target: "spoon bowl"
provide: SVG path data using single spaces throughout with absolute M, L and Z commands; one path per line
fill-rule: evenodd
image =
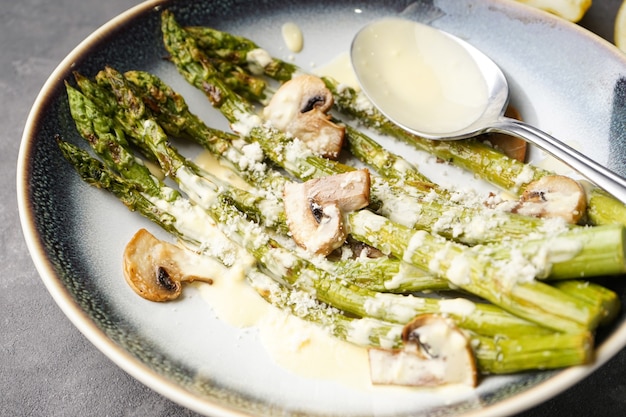
M 363 91 L 377 109 L 390 120 L 408 132 L 421 137 L 434 140 L 460 140 L 491 132 L 499 132 L 519 137 L 540 148 L 569 166 L 583 176 L 621 201 L 626 204 L 626 180 L 615 173 L 541 130 L 523 122 L 503 116 L 509 100 L 509 88 L 505 75 L 494 61 L 469 43 L 450 34 L 427 25 L 399 18 L 388 18 L 371 23 L 360 30 L 354 38 L 351 48 L 351 59 L 354 71 Z

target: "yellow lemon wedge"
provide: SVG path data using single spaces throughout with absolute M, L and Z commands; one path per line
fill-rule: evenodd
M 622 4 L 618 10 L 615 21 L 614 32 L 614 42 L 617 47 L 622 51 L 626 52 L 626 0 Z
M 515 0 L 521 3 L 547 11 L 567 20 L 574 22 L 577 22 L 581 19 L 592 4 L 592 0 Z

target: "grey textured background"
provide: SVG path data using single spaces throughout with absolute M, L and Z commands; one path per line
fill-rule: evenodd
M 0 279 L 0 416 L 193 416 L 197 415 L 175 404 L 149 389 L 125 373 L 94 347 L 66 318 L 46 290 L 38 275 L 26 249 L 19 222 L 15 189 L 17 156 L 23 128 L 29 111 L 41 86 L 59 62 L 84 38 L 111 18 L 137 4 L 138 0 L 23 0 L 0 2 L 0 179 L 0 264 L 5 267 Z M 626 416 L 626 349 L 590 377 L 554 399 L 527 412 L 522 416 Z M 596 0 L 581 25 L 612 41 L 614 17 L 621 0 Z

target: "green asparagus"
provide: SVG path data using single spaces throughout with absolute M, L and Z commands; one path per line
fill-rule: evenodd
M 510 256 L 503 256 L 506 261 L 494 259 L 492 252 L 487 256 L 479 252 L 422 231 L 415 231 L 394 223 L 388 219 L 367 211 L 362 211 L 349 214 L 349 222 L 353 236 L 383 251 L 445 278 L 460 287 L 528 320 L 543 324 L 558 331 L 579 332 L 582 328 L 593 329 L 600 321 L 603 312 L 589 308 L 589 305 L 550 286 L 534 280 L 537 273 L 537 266 L 524 259 L 517 259 Z
M 370 318 L 357 318 L 349 317 L 336 310 L 319 303 L 308 293 L 285 287 L 255 268 L 247 269 L 246 276 L 253 288 L 270 303 L 301 318 L 325 329 L 337 338 L 366 347 L 399 348 L 402 343 L 400 336 L 403 326 Z M 474 344 L 480 371 L 484 373 L 505 373 L 516 372 L 532 369 L 550 369 L 587 363 L 591 357 L 592 345 L 586 335 L 578 336 L 570 335 L 566 337 L 556 334 L 546 333 L 526 336 L 522 339 L 514 340 L 481 336 L 469 336 L 478 342 Z M 73 165 L 84 180 L 94 186 L 105 189 L 114 194 L 132 210 L 136 210 L 175 236 L 192 243 L 207 240 L 201 229 L 188 229 L 184 233 L 176 229 L 177 225 L 172 214 L 168 214 L 168 210 L 174 210 L 172 201 L 164 200 L 157 204 L 142 195 L 129 181 L 115 175 L 112 171 L 77 147 L 57 139 L 59 146 L 67 160 Z M 212 236 L 211 241 L 220 241 L 222 237 Z M 505 348 L 513 344 L 517 349 Z
M 553 265 L 550 274 L 551 278 L 568 278 L 582 276 L 594 276 L 616 274 L 625 272 L 624 251 L 624 242 L 626 238 L 620 227 L 608 227 L 595 229 L 593 233 L 584 233 L 578 234 L 574 232 L 566 234 L 563 239 L 572 239 L 582 245 L 580 252 L 566 262 L 557 263 Z M 163 104 L 159 105 L 154 103 L 150 106 L 160 120 L 167 121 L 166 127 L 171 119 L 189 121 L 180 125 L 185 127 L 185 131 L 188 136 L 195 135 L 200 143 L 204 137 L 212 137 L 215 131 L 209 135 L 203 134 L 208 128 L 196 117 L 191 114 L 181 98 L 154 76 L 144 73 L 132 72 L 130 76 L 134 84 L 141 87 L 144 93 L 157 90 L 159 93 L 154 93 L 146 100 L 155 95 L 163 100 Z M 530 235 L 528 228 L 538 224 L 543 224 L 541 220 L 535 219 L 538 223 L 534 223 L 525 217 L 524 221 L 516 226 L 515 221 L 508 219 L 509 230 L 514 227 L 526 236 Z M 266 222 L 259 213 L 253 213 L 253 206 L 260 203 L 261 197 L 255 196 L 247 205 L 247 213 L 254 215 L 260 220 Z M 176 102 L 177 113 L 172 114 L 170 109 L 175 106 L 166 106 L 165 97 L 172 97 Z M 458 209 L 460 213 L 459 217 L 467 217 L 471 219 L 474 227 L 477 223 L 476 216 L 470 217 L 469 210 Z M 536 244 L 527 244 L 523 250 L 526 254 L 531 254 L 538 249 Z M 258 178 L 255 181 L 257 185 L 266 188 L 267 183 Z M 271 180 L 272 184 L 279 182 L 280 176 Z M 245 208 L 241 202 L 245 199 L 240 198 L 238 204 L 240 208 Z M 227 149 L 229 141 L 219 149 Z M 268 178 L 267 172 L 263 172 L 262 178 Z M 436 223 L 436 219 L 429 219 L 431 223 Z M 512 219 L 522 219 L 521 215 Z M 239 169 L 239 174 L 246 174 Z M 438 216 L 443 216 L 441 210 Z M 278 225 L 283 224 L 278 219 Z M 424 287 L 418 286 L 413 290 Z M 210 143 L 207 148 L 212 149 Z M 607 248 L 616 248 L 608 251 Z M 176 131 L 170 132 L 175 135 Z
M 516 192 L 521 192 L 528 183 L 550 173 L 549 172 L 521 162 L 508 157 L 498 150 L 477 139 L 445 142 L 427 140 L 408 133 L 390 122 L 369 104 L 362 94 L 353 89 L 340 84 L 335 80 L 325 76 L 324 80 L 333 93 L 337 107 L 342 112 L 351 116 L 368 126 L 432 154 L 445 161 L 451 162 L 500 187 Z M 208 56 L 216 54 L 221 58 L 227 60 L 245 68 L 247 53 L 260 48 L 250 40 L 206 27 L 185 28 Z M 593 224 L 607 224 L 620 223 L 626 225 L 626 206 L 594 186 L 590 191 L 589 199 L 588 220 Z M 274 58 L 265 75 L 284 82 L 302 71 L 296 66 Z M 271 69 L 278 66 L 286 70 L 277 78 Z M 232 55 L 229 51 L 238 51 Z

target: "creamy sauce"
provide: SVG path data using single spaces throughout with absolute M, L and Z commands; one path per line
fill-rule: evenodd
M 390 117 L 402 125 L 421 132 L 434 134 L 455 132 L 470 125 L 481 116 L 487 105 L 487 86 L 481 71 L 469 53 L 453 39 L 429 26 L 401 19 L 385 19 L 366 27 L 354 40 L 352 55 L 355 70 L 364 89 L 373 101 Z
M 340 83 L 348 86 L 356 90 L 360 90 L 360 85 L 351 64 L 349 53 L 346 52 L 339 55 L 328 63 L 318 68 L 313 71 L 314 74 L 321 77 L 324 76 L 332 78 Z
M 281 31 L 284 43 L 291 52 L 297 53 L 303 49 L 304 41 L 302 32 L 298 25 L 292 22 L 288 22 L 282 25 Z
M 266 314 L 271 306 L 261 298 L 245 280 L 245 272 L 242 267 L 235 266 L 231 268 L 227 268 L 209 258 L 191 254 L 190 260 L 186 265 L 186 272 L 202 276 L 207 274 L 207 271 L 211 271 L 212 281 L 210 285 L 203 283 L 195 284 L 203 297 L 211 306 L 219 319 L 235 327 L 243 328 L 256 325 L 258 318 Z
M 361 389 L 367 389 L 371 387 L 369 372 L 369 364 L 366 350 L 332 337 L 322 330 L 294 316 L 273 308 L 258 324 L 261 340 L 267 351 L 275 362 L 282 367 L 296 374 L 311 378 L 334 380 L 348 386 Z
M 201 283 L 196 284 L 203 298 L 212 308 L 218 318 L 231 325 L 238 328 L 254 327 L 258 329 L 261 342 L 274 362 L 285 369 L 295 374 L 310 378 L 332 380 L 354 388 L 363 389 L 371 388 L 367 350 L 334 338 L 316 326 L 284 312 L 272 306 L 259 296 L 253 288 L 246 282 L 244 271 L 235 269 L 226 270 L 222 267 L 219 274 L 214 274 L 213 284 L 209 285 Z M 210 267 L 216 267 L 214 261 Z M 203 264 L 199 261 L 196 266 Z
M 209 172 L 218 178 L 232 184 L 238 188 L 245 190 L 249 190 L 250 186 L 232 170 L 225 166 L 209 151 L 202 151 L 197 157 L 195 161 L 197 165 L 206 171 Z

